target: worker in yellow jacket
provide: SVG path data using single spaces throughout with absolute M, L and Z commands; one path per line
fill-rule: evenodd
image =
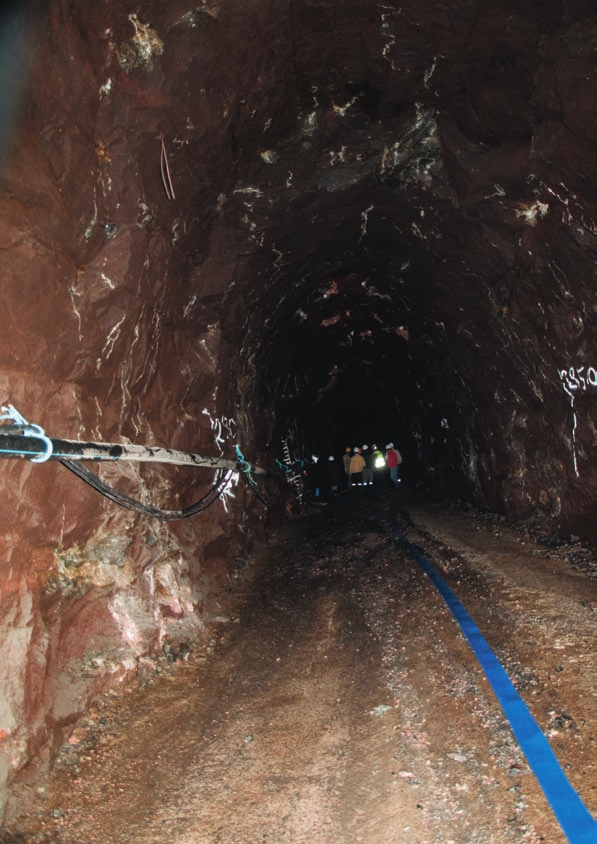
M 362 472 L 365 465 L 365 461 L 362 455 L 360 447 L 355 447 L 353 454 L 350 460 L 350 464 L 351 486 L 362 486 L 363 481 L 362 476 Z

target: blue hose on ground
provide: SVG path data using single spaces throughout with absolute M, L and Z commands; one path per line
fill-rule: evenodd
M 478 660 L 509 722 L 515 736 L 564 833 L 571 844 L 597 844 L 597 822 L 590 813 L 567 778 L 543 733 L 475 623 L 457 597 L 419 550 L 398 530 L 392 528 L 392 534 L 403 546 L 410 556 L 414 558 L 444 599 Z

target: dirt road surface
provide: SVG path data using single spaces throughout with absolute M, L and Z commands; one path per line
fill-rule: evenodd
M 158 676 L 118 698 L 105 697 L 73 732 L 49 781 L 30 787 L 26 808 L 0 840 L 36 844 L 259 844 L 464 844 L 565 844 L 565 837 L 515 738 L 480 666 L 440 595 L 416 562 L 389 533 L 387 523 L 397 526 L 422 552 L 458 596 L 479 627 L 547 737 L 571 783 L 594 816 L 597 812 L 596 730 L 597 720 L 597 659 L 594 652 L 597 593 L 594 551 L 506 527 L 499 519 L 425 503 L 407 492 L 362 490 L 344 494 L 286 524 L 241 575 L 236 596 L 214 627 L 214 647 L 178 663 L 168 676 Z

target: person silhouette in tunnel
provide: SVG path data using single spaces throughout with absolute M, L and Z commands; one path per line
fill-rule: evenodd
M 379 486 L 386 468 L 386 462 L 382 451 L 373 443 L 371 451 L 373 475 L 373 482 L 375 486 Z
M 369 449 L 368 445 L 363 445 L 362 449 L 362 453 L 365 463 L 363 470 L 363 486 L 373 486 L 373 452 Z
M 328 476 L 330 491 L 333 494 L 337 494 L 339 490 L 339 486 L 340 472 L 334 456 L 330 455 L 328 459 Z
M 351 475 L 350 471 L 351 453 L 351 448 L 347 447 L 343 456 L 343 460 L 344 470 L 346 475 L 347 481 L 347 488 L 351 488 Z
M 386 463 L 390 471 L 390 478 L 395 488 L 399 488 L 401 481 L 399 469 L 400 465 L 402 462 L 402 457 L 399 451 L 395 448 L 392 442 L 386 445 Z

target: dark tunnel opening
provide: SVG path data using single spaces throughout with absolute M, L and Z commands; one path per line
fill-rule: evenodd
M 267 449 L 292 430 L 299 450 L 341 453 L 346 446 L 370 439 L 402 442 L 411 480 L 516 518 L 548 514 L 563 527 L 573 515 L 553 482 L 556 476 L 569 478 L 575 460 L 558 459 L 552 407 L 561 420 L 563 440 L 569 443 L 570 419 L 558 372 L 556 344 L 550 341 L 547 314 L 567 309 L 560 286 L 575 260 L 559 237 L 557 219 L 548 210 L 553 199 L 553 159 L 543 161 L 536 144 L 553 130 L 554 102 L 540 88 L 547 44 L 555 45 L 564 22 L 554 5 L 542 18 L 532 3 L 508 12 L 516 27 L 516 39 L 496 34 L 494 13 L 470 21 L 471 39 L 437 21 L 427 30 L 434 43 L 420 43 L 421 30 L 400 8 L 367 12 L 367 47 L 355 49 L 349 35 L 360 16 L 348 3 L 322 58 L 318 32 L 333 9 L 319 3 L 316 16 L 293 15 L 293 78 L 300 107 L 298 122 L 249 152 L 236 188 L 259 233 L 259 252 L 249 259 L 238 279 L 250 295 L 235 307 L 246 312 L 239 338 L 238 320 L 229 337 L 244 349 L 238 358 L 244 381 L 259 384 L 252 400 L 261 405 Z M 399 42 L 416 64 L 405 77 L 389 54 Z
M 389 441 L 400 442 L 408 463 L 406 474 L 411 480 L 449 491 L 471 494 L 463 483 L 458 451 L 448 420 L 459 430 L 458 419 L 464 408 L 475 408 L 474 398 L 465 384 L 459 401 L 454 401 L 454 380 L 460 364 L 447 343 L 446 321 L 456 316 L 446 312 L 437 286 L 438 260 L 424 250 L 411 231 L 423 214 L 421 204 L 392 211 L 387 207 L 396 201 L 395 186 L 373 177 L 363 198 L 361 186 L 351 202 L 365 211 L 349 214 L 329 196 L 315 209 L 309 205 L 308 220 L 292 207 L 282 215 L 298 227 L 292 234 L 271 234 L 272 251 L 289 257 L 287 265 L 282 258 L 272 273 L 272 266 L 251 271 L 264 287 L 252 301 L 243 324 L 243 349 L 272 406 L 273 424 L 270 446 L 289 429 L 295 434 L 300 452 L 340 455 L 346 447 L 375 441 L 383 447 Z M 322 222 L 341 213 L 332 231 L 316 236 Z

